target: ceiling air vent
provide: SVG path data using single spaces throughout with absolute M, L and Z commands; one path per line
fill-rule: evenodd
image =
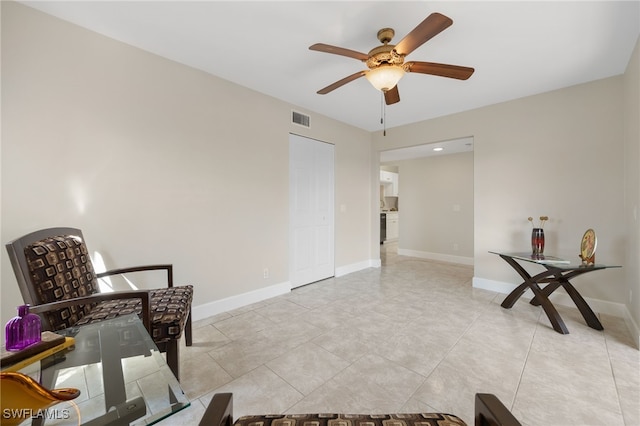
M 309 128 L 310 126 L 310 118 L 309 116 L 296 111 L 292 111 L 292 123 L 300 125 Z

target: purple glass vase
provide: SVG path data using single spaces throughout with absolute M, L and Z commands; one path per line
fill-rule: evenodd
M 6 345 L 6 350 L 15 351 L 21 350 L 41 340 L 41 322 L 39 316 L 29 312 L 29 305 L 22 305 L 18 307 L 18 316 L 10 320 L 6 325 L 5 329 Z

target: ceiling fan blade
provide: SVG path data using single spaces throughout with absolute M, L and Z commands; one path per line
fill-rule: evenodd
M 397 85 L 391 89 L 387 90 L 384 94 L 385 100 L 386 105 L 391 105 L 396 103 L 400 101 L 400 98 L 398 89 Z
M 344 78 L 322 89 L 317 92 L 319 94 L 326 94 L 364 75 L 368 71 L 362 70 Z
M 453 24 L 453 21 L 449 18 L 439 13 L 432 13 L 397 44 L 394 49 L 398 54 L 407 55 L 430 39 L 444 30 Z
M 407 72 L 413 72 L 457 79 L 462 80 L 468 79 L 474 72 L 474 68 L 454 65 L 425 62 L 413 61 L 405 63 L 405 68 Z
M 321 43 L 317 43 L 309 47 L 310 51 L 311 50 L 340 55 L 364 61 L 368 60 L 368 55 L 363 53 L 348 49 L 329 45 Z

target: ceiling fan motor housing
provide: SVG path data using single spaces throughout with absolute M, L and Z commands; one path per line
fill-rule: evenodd
M 401 66 L 404 62 L 404 56 L 397 53 L 394 49 L 395 45 L 386 44 L 377 47 L 371 50 L 368 55 L 370 55 L 366 61 L 367 68 L 373 69 L 381 65 L 397 65 Z
M 404 55 L 400 55 L 394 50 L 395 46 L 388 44 L 396 33 L 392 28 L 383 28 L 378 31 L 377 36 L 378 39 L 383 45 L 376 47 L 369 51 L 368 58 L 365 62 L 369 69 L 373 69 L 378 67 L 381 65 L 402 65 L 404 61 Z

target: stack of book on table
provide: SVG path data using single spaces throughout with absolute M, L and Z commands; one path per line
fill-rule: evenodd
M 8 351 L 3 347 L 0 354 L 0 367 L 3 372 L 7 372 L 18 371 L 29 365 L 70 347 L 76 343 L 73 337 L 67 337 L 48 331 L 44 331 L 41 335 L 41 341 L 18 351 Z

